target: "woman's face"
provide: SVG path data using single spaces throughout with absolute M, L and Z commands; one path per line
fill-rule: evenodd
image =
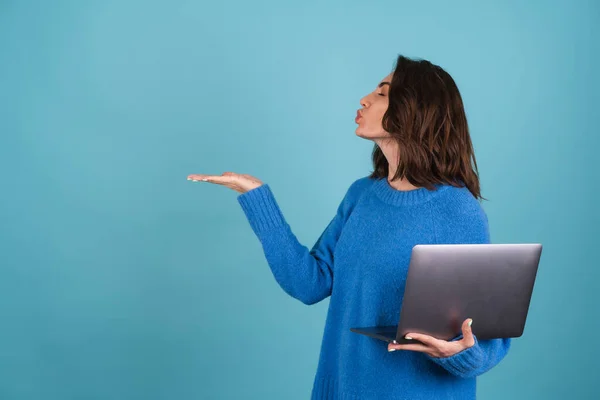
M 358 125 L 356 132 L 358 136 L 369 139 L 386 138 L 390 136 L 388 132 L 384 131 L 382 125 L 382 118 L 388 107 L 389 103 L 388 97 L 390 85 L 393 73 L 389 73 L 379 84 L 374 91 L 363 97 L 360 101 L 363 108 L 358 111 L 358 115 L 355 121 Z

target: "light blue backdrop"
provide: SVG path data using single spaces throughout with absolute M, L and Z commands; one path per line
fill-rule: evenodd
M 524 336 L 515 340 L 508 357 L 477 381 L 481 399 L 591 399 L 597 392 L 599 270 L 593 247 L 598 236 L 597 176 L 593 159 L 599 145 L 597 123 L 600 83 L 597 73 L 600 8 L 594 1 L 410 2 L 406 1 L 256 2 L 28 1 L 0 0 L 0 157 L 2 176 L 0 299 L 0 399 L 308 399 L 312 385 L 329 299 L 310 307 L 286 295 L 275 281 L 232 189 L 185 180 L 190 173 L 220 174 L 225 171 L 251 174 L 270 184 L 286 219 L 301 242 L 310 248 L 329 221 L 350 182 L 369 173 L 372 142 L 356 137 L 354 118 L 360 100 L 390 71 L 398 54 L 425 58 L 444 67 L 455 78 L 464 98 L 475 146 L 493 243 L 542 241 L 544 249 Z

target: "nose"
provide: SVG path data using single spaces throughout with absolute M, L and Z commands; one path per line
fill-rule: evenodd
M 364 107 L 368 106 L 367 105 L 367 96 L 364 97 L 360 99 L 360 104 Z

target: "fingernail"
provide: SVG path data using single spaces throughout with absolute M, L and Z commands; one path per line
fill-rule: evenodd
M 390 348 L 389 350 L 388 348 L 388 352 L 392 352 L 398 350 L 394 348 Z
M 473 320 L 471 319 L 468 324 L 470 327 L 472 324 Z
M 205 178 L 203 178 L 202 181 L 207 181 L 207 179 Z
M 405 338 L 411 340 L 409 339 L 413 339 L 413 338 L 407 335 L 406 334 Z
M 187 180 L 191 180 L 191 178 L 187 178 Z
M 392 343 L 397 344 L 397 341 L 395 340 L 393 340 Z

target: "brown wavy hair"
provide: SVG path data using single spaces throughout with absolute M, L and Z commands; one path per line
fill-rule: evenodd
M 382 123 L 383 127 L 399 145 L 399 163 L 393 179 L 405 178 L 413 185 L 433 190 L 435 183 L 448 184 L 457 187 L 467 187 L 476 199 L 488 200 L 481 196 L 477 165 L 461 95 L 452 77 L 442 68 L 424 59 L 412 59 L 399 55 L 395 64 L 393 76 L 389 90 L 389 106 L 383 117 Z M 370 178 L 388 178 L 388 160 L 376 143 L 372 155 L 373 169 Z

